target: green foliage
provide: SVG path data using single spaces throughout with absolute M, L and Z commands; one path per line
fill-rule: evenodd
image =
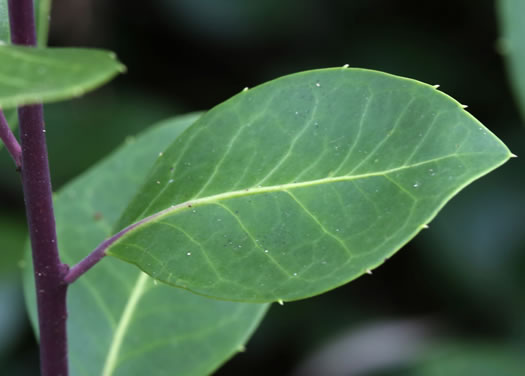
M 318 294 L 343 284 L 378 266 L 420 231 L 458 190 L 506 161 L 511 156 L 506 147 L 456 102 L 429 85 L 372 71 L 341 68 L 307 72 L 285 77 L 240 94 L 210 111 L 171 145 L 156 163 L 143 188 L 128 208 L 119 228 L 149 216 L 145 221 L 114 244 L 107 253 L 136 264 L 155 279 L 205 295 L 236 301 L 262 302 L 300 299 Z
M 207 113 L 182 135 L 198 116 L 183 117 L 166 123 L 130 142 L 62 190 L 55 198 L 61 255 L 66 263 L 74 264 L 104 239 L 129 223 L 154 215 L 111 248 L 110 254 L 135 264 L 158 280 L 200 293 L 225 299 L 257 302 L 300 299 L 332 289 L 376 267 L 419 232 L 461 188 L 503 163 L 511 155 L 504 145 L 454 101 L 428 85 L 375 72 L 336 69 L 289 76 L 242 93 Z M 207 375 L 242 347 L 263 316 L 268 306 L 214 301 L 162 284 L 127 264 L 108 257 L 71 287 L 69 295 L 69 342 L 72 375 Z M 0 107 L 77 97 L 108 80 L 124 68 L 106 51 L 1 48 L 0 53 Z M 494 359 L 494 353 L 460 348 L 418 368 L 418 374 L 486 374 L 519 375 L 523 366 L 511 358 Z M 40 0 L 36 6 L 40 47 L 46 43 L 50 0 Z M 25 271 L 27 304 L 35 323 L 33 280 L 30 268 Z M 0 0 L 0 40 L 8 40 L 6 0 Z M 89 153 L 89 146 L 75 150 L 79 154 Z M 146 174 L 156 158 L 153 173 Z M 134 196 L 123 217 L 118 218 Z M 225 11 L 226 20 L 234 13 Z M 16 115 L 13 108 L 7 119 Z
M 114 54 L 106 51 L 81 49 L 37 48 L 14 46 L 0 46 L 0 58 L 2 62 L 0 66 L 0 108 L 7 108 L 27 104 L 57 101 L 77 97 L 103 84 L 120 72 L 124 71 L 124 66 L 117 61 Z
M 487 376 L 516 376 L 525 374 L 525 362 L 522 355 L 510 349 L 493 345 L 472 344 L 458 343 L 443 344 L 430 351 L 413 371 L 405 373 L 405 375 L 414 376 L 462 376 L 466 375 Z
M 241 348 L 264 314 L 266 306 L 214 301 L 156 283 L 137 269 L 116 260 L 106 259 L 71 287 L 68 300 L 69 318 L 69 344 L 72 375 L 114 375 L 151 374 L 151 364 L 159 365 L 155 375 L 202 375 L 210 372 Z M 113 225 L 126 204 L 136 191 L 152 163 L 161 151 L 187 127 L 197 119 L 198 115 L 188 115 L 167 121 L 124 145 L 103 161 L 67 186 L 57 195 L 55 203 L 59 246 L 65 263 L 74 264 L 85 256 L 87 252 L 111 234 Z M 36 324 L 36 310 L 33 293 L 32 269 L 25 270 L 27 303 Z
M 523 116 L 525 117 L 525 42 L 523 38 L 525 34 L 525 23 L 522 21 L 525 14 L 525 2 L 521 0 L 498 0 L 501 28 L 502 34 L 500 42 L 501 51 L 506 57 L 506 63 L 510 77 L 510 81 Z
M 10 42 L 10 33 L 9 24 L 8 11 L 7 0 L 0 0 L 0 45 L 7 44 L 11 43 Z
M 52 0 L 35 0 L 35 14 L 37 33 L 37 47 L 44 47 L 47 45 L 49 29 L 49 22 L 51 10 L 51 6 Z
M 47 43 L 51 5 L 51 0 L 35 0 L 35 12 L 37 16 L 37 31 L 38 47 L 44 47 Z M 0 0 L 0 46 L 6 44 L 10 44 L 10 34 L 8 13 L 7 0 Z M 10 127 L 13 131 L 17 129 L 18 124 L 18 120 L 15 108 L 4 110 L 5 117 Z M 0 149 L 2 149 L 4 145 L 0 142 Z

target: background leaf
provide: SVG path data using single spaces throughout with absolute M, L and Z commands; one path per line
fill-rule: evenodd
M 114 54 L 106 51 L 96 50 L 65 48 L 67 49 L 53 48 L 48 49 L 13 46 L 0 46 L 0 103 L 0 107 L 5 108 L 34 103 L 57 101 L 77 97 L 103 84 L 120 72 L 124 71 L 124 66 L 117 61 Z
M 24 328 L 25 318 L 23 299 L 21 293 L 21 288 L 19 272 L 19 264 L 22 259 L 23 251 L 27 236 L 26 226 L 24 218 L 12 213 L 5 215 L 0 216 L 0 238 L 2 241 L 0 245 L 0 334 L 0 368 L 4 369 L 8 358 L 14 346 L 18 341 L 18 337 Z
M 205 114 L 191 129 L 173 143 L 155 165 L 151 174 L 120 222 L 119 228 L 151 215 L 144 223 L 129 232 L 108 249 L 108 253 L 134 264 L 157 279 L 205 295 L 232 300 L 258 302 L 300 299 L 318 294 L 343 284 L 378 266 L 419 232 L 446 202 L 464 186 L 505 162 L 511 156 L 506 147 L 456 102 L 429 85 L 377 72 L 339 68 L 306 72 L 285 77 L 239 94 Z
M 187 292 L 156 284 L 149 277 L 127 264 L 107 258 L 71 286 L 68 296 L 70 357 L 73 375 L 206 375 L 241 348 L 266 311 L 266 306 L 223 302 L 203 298 Z M 148 169 L 163 148 L 196 119 L 198 115 L 189 115 L 161 124 L 135 140 L 131 140 L 108 158 L 64 188 L 55 199 L 59 244 L 64 261 L 71 264 L 77 262 L 112 232 L 112 225 L 138 187 Z M 31 270 L 27 269 L 25 274 L 26 300 L 35 322 L 35 311 Z
M 517 376 L 525 374 L 525 362 L 522 355 L 514 349 L 495 345 L 461 343 L 459 340 L 455 342 L 445 343 L 435 346 L 435 348 L 429 351 L 425 358 L 410 372 L 405 371 L 399 375 L 422 376 L 443 376 L 441 375 L 454 376 L 472 375 L 483 376 Z
M 513 89 L 523 117 L 525 117 L 525 42 L 523 38 L 525 34 L 525 26 L 523 19 L 525 12 L 525 2 L 521 0 L 498 0 L 501 34 L 499 48 L 506 58 L 507 69 L 510 76 L 510 83 Z
M 37 43 L 38 47 L 46 47 L 48 40 L 49 26 L 52 0 L 35 0 L 35 16 L 37 32 Z
M 7 44 L 11 43 L 10 42 L 10 30 L 8 12 L 7 0 L 0 0 L 0 45 Z

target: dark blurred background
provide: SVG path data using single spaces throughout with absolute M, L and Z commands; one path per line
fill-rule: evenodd
M 54 0 L 51 19 L 50 46 L 85 46 L 114 50 L 129 70 L 109 85 L 81 99 L 45 106 L 51 169 L 55 191 L 125 140 L 162 118 L 197 110 L 206 110 L 244 89 L 280 76 L 302 70 L 345 65 L 374 69 L 440 85 L 440 89 L 468 106 L 469 111 L 502 139 L 517 156 L 525 155 L 525 134 L 506 74 L 495 1 L 442 0 L 436 3 L 408 0 L 158 0 L 154 1 Z M 461 192 L 419 236 L 383 266 L 348 285 L 313 299 L 273 307 L 245 350 L 219 370 L 216 375 L 349 375 L 385 376 L 406 375 L 525 375 L 525 209 L 524 162 L 519 157 Z M 37 346 L 24 311 L 18 267 L 26 237 L 20 182 L 4 149 L 0 156 L 0 375 L 38 375 Z

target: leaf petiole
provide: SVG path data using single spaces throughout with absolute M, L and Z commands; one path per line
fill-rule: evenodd
M 21 147 L 12 131 L 9 126 L 4 114 L 0 108 L 0 138 L 4 143 L 8 151 L 13 159 L 18 170 L 20 170 L 21 166 L 22 151 Z

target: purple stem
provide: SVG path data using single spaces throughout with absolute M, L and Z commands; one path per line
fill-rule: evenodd
M 0 138 L 4 143 L 8 151 L 13 159 L 18 171 L 21 167 L 21 147 L 13 133 L 10 129 L 4 114 L 0 108 Z
M 68 284 L 63 281 L 69 267 L 60 261 L 57 245 L 55 222 L 52 199 L 52 194 L 43 116 L 43 105 L 22 106 L 18 110 L 22 156 L 22 181 L 27 218 L 31 241 L 36 289 L 40 342 L 41 376 L 68 376 L 67 338 L 66 325 L 67 316 L 66 297 Z M 33 0 L 8 0 L 12 43 L 36 46 L 36 37 L 33 4 Z

